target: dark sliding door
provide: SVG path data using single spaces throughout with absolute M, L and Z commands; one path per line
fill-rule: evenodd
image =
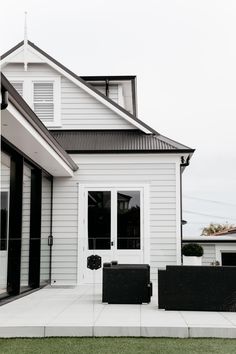
M 8 266 L 7 268 L 8 258 L 8 249 L 9 227 L 9 207 L 10 185 L 10 157 L 2 152 L 1 154 L 1 206 L 0 204 L 1 210 L 1 222 L 0 245 L 0 296 L 5 293 L 6 293 L 7 289 L 7 272 Z
M 42 170 L 37 166 L 22 155 L 4 140 L 2 141 L 1 164 L 1 224 L 0 247 L 0 299 L 10 295 L 17 295 L 26 291 L 37 288 L 41 285 L 48 283 L 50 279 L 51 249 L 48 243 L 48 238 L 51 234 L 52 228 L 51 222 L 52 210 L 52 177 Z

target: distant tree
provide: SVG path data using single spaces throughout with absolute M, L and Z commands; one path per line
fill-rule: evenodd
M 202 231 L 201 235 L 206 236 L 210 236 L 218 232 L 225 231 L 230 229 L 234 227 L 235 227 L 235 225 L 231 225 L 227 223 L 225 224 L 210 223 L 210 224 L 202 229 Z

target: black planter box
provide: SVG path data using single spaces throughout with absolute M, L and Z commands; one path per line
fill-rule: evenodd
M 221 266 L 217 267 L 211 266 L 167 266 L 165 270 L 158 270 L 158 300 L 160 309 L 173 310 L 207 311 L 221 311 L 236 312 L 236 267 L 228 267 Z
M 103 266 L 103 288 L 102 301 L 112 304 L 136 304 L 149 303 L 151 299 L 152 293 L 152 284 L 150 281 L 150 266 L 146 264 L 115 264 L 105 263 Z

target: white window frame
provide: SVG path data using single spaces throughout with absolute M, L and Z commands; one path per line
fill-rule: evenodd
M 54 107 L 54 118 L 53 122 L 45 122 L 41 119 L 47 128 L 53 127 L 51 128 L 60 128 L 61 126 L 61 80 L 60 76 L 30 76 L 26 77 L 18 76 L 8 76 L 10 82 L 23 82 L 23 96 L 24 100 L 28 103 L 32 110 L 34 110 L 34 98 L 33 100 L 34 95 L 33 88 L 34 88 L 33 84 L 37 82 L 46 83 L 53 83 Z

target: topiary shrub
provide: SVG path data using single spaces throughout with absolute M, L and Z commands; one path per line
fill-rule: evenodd
M 196 243 L 188 243 L 190 244 L 185 244 L 182 248 L 182 252 L 184 256 L 193 256 L 200 257 L 202 256 L 204 252 L 202 246 Z

